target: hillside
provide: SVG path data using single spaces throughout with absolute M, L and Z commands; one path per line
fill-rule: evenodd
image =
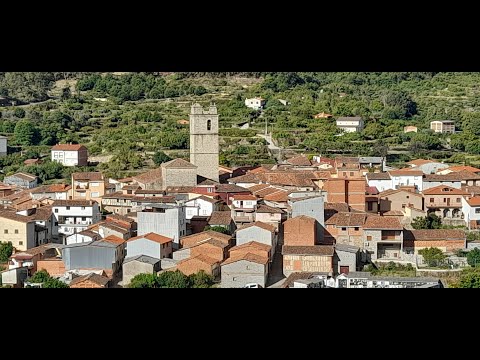
M 107 73 L 0 73 L 0 120 L 0 132 L 9 137 L 10 152 L 24 150 L 23 156 L 18 153 L 1 160 L 4 174 L 18 170 L 24 157 L 47 153 L 50 146 L 59 142 L 78 142 L 86 145 L 91 155 L 104 162 L 99 167 L 111 176 L 124 176 L 153 166 L 153 155 L 160 150 L 172 157 L 179 156 L 188 157 L 188 125 L 178 120 L 188 120 L 189 105 L 194 101 L 204 105 L 215 101 L 220 114 L 221 134 L 221 163 L 228 166 L 273 162 L 263 140 L 255 135 L 264 132 L 266 123 L 278 145 L 293 152 L 364 155 L 388 155 L 390 163 L 399 165 L 415 157 L 434 158 L 457 163 L 480 164 L 480 100 L 480 73 Z M 314 119 L 314 115 L 323 112 L 337 116 L 363 116 L 367 125 L 362 133 L 340 135 L 333 119 Z M 432 134 L 429 129 L 430 120 L 455 120 L 458 133 L 453 135 Z M 265 110 L 261 113 L 244 106 L 245 97 L 261 96 L 267 100 Z M 405 125 L 416 125 L 419 133 L 402 133 Z M 236 124 L 250 122 L 250 130 L 231 129 Z M 286 100 L 286 106 L 277 100 Z

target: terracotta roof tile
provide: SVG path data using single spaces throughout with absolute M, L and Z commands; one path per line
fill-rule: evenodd
M 270 194 L 266 195 L 264 198 L 264 200 L 276 202 L 287 202 L 289 199 L 288 194 L 289 196 L 289 192 L 285 190 L 280 190 L 280 191 Z
M 263 189 L 270 188 L 270 185 L 268 184 L 259 184 L 252 186 L 247 189 L 254 194 L 258 191 L 265 190 Z
M 231 178 L 227 180 L 230 183 L 258 183 L 260 182 L 257 176 L 261 174 L 248 173 L 247 174 Z
M 161 164 L 161 167 L 168 168 L 189 168 L 193 169 L 197 168 L 197 166 L 185 160 L 178 158 Z
M 325 245 L 303 246 L 291 246 L 283 245 L 282 248 L 282 255 L 311 255 L 330 256 L 334 256 L 334 245 Z
M 173 241 L 173 239 L 168 237 L 163 236 L 152 232 L 146 234 L 128 239 L 127 242 L 131 242 L 140 239 L 146 239 L 162 244 L 168 243 Z
M 369 180 L 389 180 L 391 179 L 390 175 L 386 172 L 384 173 L 368 173 L 366 174 L 366 178 Z
M 255 196 L 262 198 L 270 194 L 273 194 L 277 192 L 282 191 L 278 189 L 273 187 L 269 187 L 262 190 L 257 191 L 255 194 Z
M 84 146 L 80 144 L 59 144 L 52 147 L 51 150 L 68 151 L 73 151 L 86 150 L 88 149 Z
M 467 195 L 467 194 L 463 189 L 459 189 L 444 185 L 440 185 L 423 191 L 424 196 L 425 195 Z
M 34 219 L 38 221 L 45 221 L 49 219 L 52 215 L 52 205 L 45 205 L 47 206 L 43 206 L 35 208 L 35 211 L 33 215 Z
M 262 243 L 261 243 L 254 241 L 249 241 L 251 242 L 243 243 L 245 244 L 235 246 L 230 249 L 230 252 L 235 252 L 235 251 L 249 248 L 258 249 L 256 250 L 270 251 L 272 247 L 269 245 Z
M 73 206 L 91 207 L 98 203 L 96 201 L 92 200 L 55 200 L 53 204 L 54 207 Z
M 218 193 L 235 193 L 233 192 L 243 193 L 250 192 L 249 189 L 233 184 L 219 184 L 215 186 L 215 191 Z
M 162 181 L 162 169 L 160 166 L 159 168 L 151 170 L 141 174 L 134 176 L 132 176 L 132 180 L 136 182 L 144 184 L 148 184 L 156 182 L 158 183 Z
M 195 261 L 199 261 L 207 264 L 211 266 L 212 266 L 216 264 L 220 262 L 219 261 L 215 259 L 204 254 L 199 254 L 199 255 L 182 260 L 177 263 L 177 267 L 187 262 Z
M 190 247 L 200 242 L 210 239 L 215 239 L 223 242 L 229 244 L 232 238 L 230 235 L 224 234 L 210 230 L 206 231 L 199 233 L 183 237 L 179 240 L 184 247 Z
M 468 204 L 471 206 L 480 206 L 480 197 L 476 196 L 478 197 L 473 197 L 467 200 Z
M 123 239 L 114 235 L 110 235 L 106 237 L 102 240 L 116 245 L 120 245 L 125 243 L 126 241 Z
M 287 219 L 284 224 L 300 221 L 312 224 L 314 224 L 316 223 L 316 219 L 313 218 L 305 215 L 302 215 Z
M 104 179 L 103 174 L 100 172 L 75 172 L 77 173 L 72 173 L 72 176 L 73 180 L 79 180 L 98 181 L 103 181 Z
M 208 220 L 208 224 L 211 225 L 223 225 L 227 226 L 231 224 L 232 220 L 231 215 L 231 211 L 213 211 L 209 219 Z
M 329 219 L 325 221 L 325 225 L 335 225 L 338 227 L 362 227 L 366 220 L 367 214 L 363 213 L 338 212 L 330 217 Z
M 256 221 L 245 225 L 242 227 L 237 229 L 237 232 L 252 227 L 259 227 L 272 233 L 274 233 L 276 229 L 274 226 L 258 221 Z
M 439 170 L 439 171 L 443 171 L 448 170 L 454 172 L 465 171 L 475 173 L 480 172 L 480 169 L 470 166 L 453 166 L 451 167 L 447 167 L 449 168 Z
M 308 158 L 308 157 L 304 155 L 299 155 L 301 156 L 297 156 L 287 159 L 286 162 L 287 163 L 291 165 L 298 166 L 311 166 L 312 164 L 312 163 Z
M 392 211 L 388 211 L 384 213 L 383 212 L 383 216 L 402 216 L 403 218 L 404 214 L 402 211 L 398 210 L 390 210 Z
M 20 172 L 18 173 L 16 173 L 10 176 L 5 177 L 7 178 L 10 177 L 14 177 L 19 178 L 26 181 L 33 181 L 38 178 L 37 177 L 37 176 L 31 174 Z
M 410 230 L 404 232 L 404 240 L 424 241 L 447 240 L 465 240 L 466 236 L 464 231 L 455 229 L 430 229 L 426 230 Z
M 34 218 L 30 216 L 27 216 L 19 215 L 15 213 L 10 211 L 0 210 L 0 218 L 3 218 L 16 221 L 19 222 L 28 223 L 34 221 Z
M 364 225 L 364 229 L 389 229 L 402 230 L 403 228 L 398 218 L 389 216 L 386 217 L 374 215 L 369 215 L 366 220 Z
M 245 261 L 254 262 L 256 263 L 265 265 L 269 262 L 269 258 L 258 254 L 250 253 L 242 253 L 237 256 L 233 255 L 223 262 L 221 266 L 226 265 L 236 262 L 244 260 Z
M 424 180 L 425 181 L 447 181 L 449 182 L 453 181 L 472 180 L 479 180 L 480 176 L 476 174 L 466 171 L 458 171 L 460 172 L 455 172 L 449 173 L 445 175 L 433 174 L 429 174 L 425 175 Z
M 232 199 L 236 201 L 239 200 L 257 200 L 257 197 L 253 195 L 245 194 L 237 194 L 232 197 Z
M 337 212 L 349 212 L 349 207 L 347 203 L 324 203 L 324 209 L 327 210 L 333 210 Z

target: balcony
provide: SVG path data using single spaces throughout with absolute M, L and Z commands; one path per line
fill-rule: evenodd
M 397 242 L 401 243 L 403 241 L 400 237 L 392 236 L 382 236 L 381 239 L 382 241 L 389 242 Z

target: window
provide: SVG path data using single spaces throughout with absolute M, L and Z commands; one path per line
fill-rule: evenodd
M 58 209 L 57 208 L 53 211 L 56 213 L 58 213 Z
M 345 172 L 343 172 L 343 176 L 347 176 L 347 173 Z
M 213 191 L 213 188 L 207 188 L 207 192 L 210 193 L 214 192 Z
M 99 185 L 100 184 L 96 182 L 92 182 L 91 184 L 90 182 L 90 186 L 94 187 L 98 187 Z
M 4 234 L 8 234 L 8 229 L 4 229 Z
M 88 219 L 86 217 L 82 217 L 82 221 L 86 221 Z
M 66 206 L 66 210 L 70 210 L 70 206 Z
M 211 119 L 207 120 L 207 130 L 210 131 L 211 129 L 211 120 L 209 120 Z
M 447 200 L 446 198 L 443 198 L 443 201 L 444 203 L 448 201 Z
M 409 195 L 408 196 L 407 194 L 406 199 L 409 199 Z
M 461 198 L 456 198 L 456 202 L 459 203 L 461 202 Z
M 19 232 L 18 228 L 17 230 L 16 228 L 14 231 L 15 234 L 18 234 Z
M 406 204 L 402 204 L 402 208 L 403 210 L 406 206 Z
M 350 176 L 354 176 L 354 172 L 350 172 L 350 174 L 349 172 Z
M 434 198 L 430 198 L 430 202 L 433 203 L 434 202 Z
M 342 227 L 341 229 L 342 231 L 346 231 L 348 229 L 346 227 Z
M 359 231 L 359 227 L 354 227 L 355 232 L 356 231 Z
M 371 241 L 372 240 L 372 236 L 367 236 L 367 241 Z
M 475 211 L 476 214 L 480 214 L 480 208 L 476 208 Z
M 56 225 L 54 226 L 58 226 L 58 222 L 53 223 Z
M 83 193 L 80 193 L 80 197 L 86 197 L 86 193 L 85 192 L 81 192 Z
M 19 241 L 19 245 L 23 245 L 23 241 Z
M 232 277 L 232 281 L 236 281 L 238 279 L 236 277 Z
M 372 211 L 373 209 L 373 203 L 372 202 L 368 202 L 367 205 L 368 211 Z

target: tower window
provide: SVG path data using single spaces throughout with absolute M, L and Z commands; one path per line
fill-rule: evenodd
M 207 130 L 210 131 L 211 129 L 211 120 L 209 120 L 211 119 L 207 120 Z

